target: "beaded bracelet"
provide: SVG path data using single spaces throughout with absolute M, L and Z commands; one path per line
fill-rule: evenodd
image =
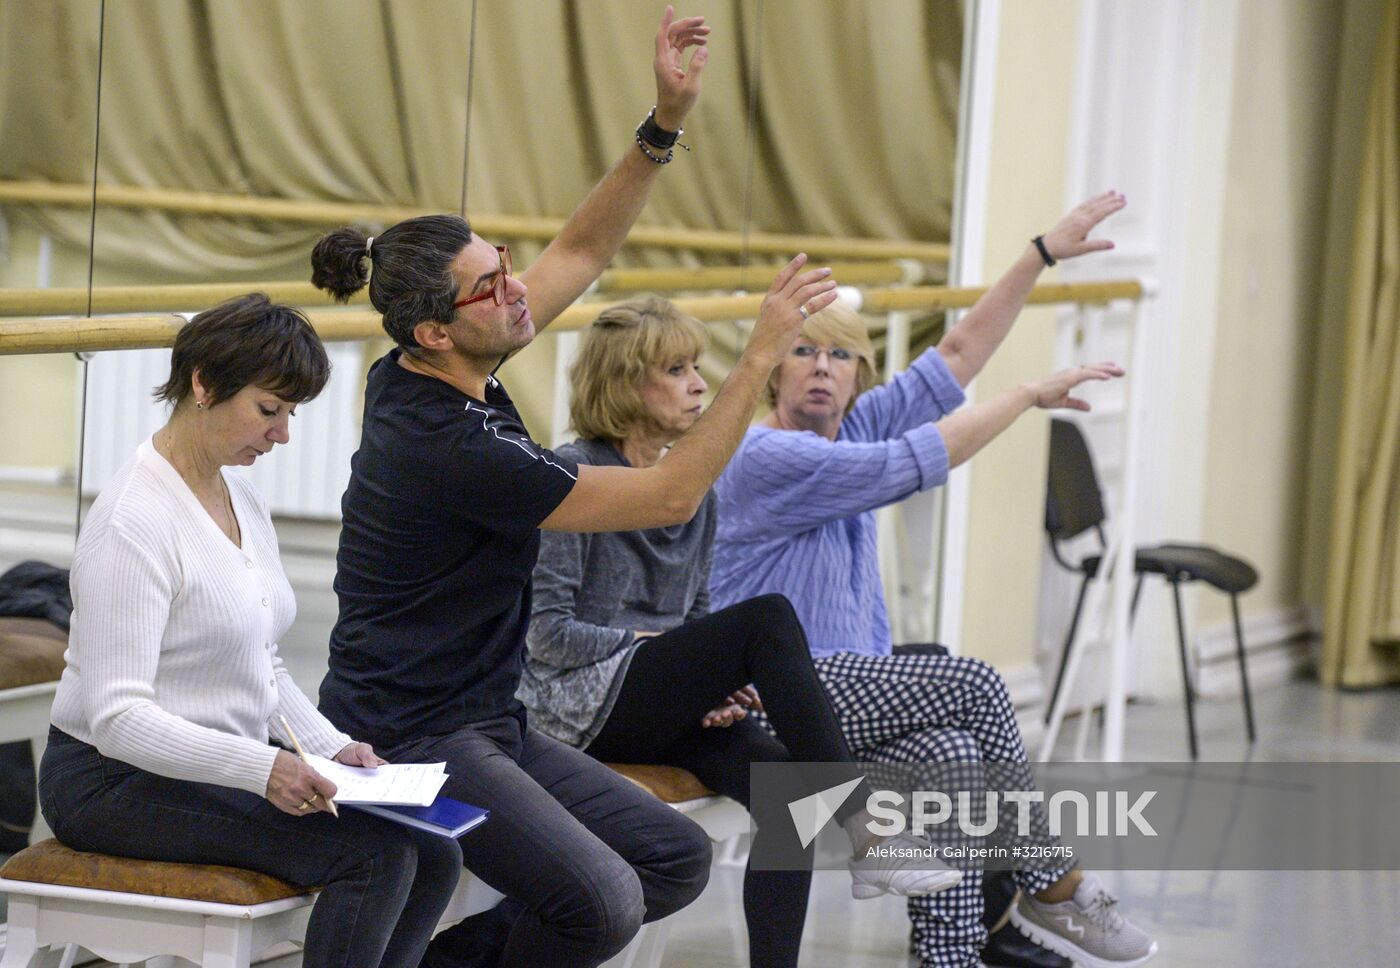
M 678 145 L 689 152 L 688 146 L 678 141 L 684 132 L 683 128 L 673 132 L 668 131 L 657 124 L 654 119 L 656 108 L 654 106 L 637 128 L 635 135 L 638 147 L 648 159 L 658 164 L 668 164 L 674 159 L 673 146 Z M 651 151 L 652 147 L 666 150 L 665 156 L 660 156 Z
M 674 149 L 668 148 L 664 156 L 659 156 L 653 153 L 648 146 L 646 141 L 641 133 L 639 128 L 635 136 L 637 145 L 644 155 L 650 160 L 658 164 L 669 164 L 674 158 Z

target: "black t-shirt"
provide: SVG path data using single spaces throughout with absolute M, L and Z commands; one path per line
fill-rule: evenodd
M 342 500 L 343 521 L 334 587 L 339 599 L 339 616 L 331 637 L 329 669 L 320 689 L 320 708 L 331 721 L 354 737 L 387 748 L 415 738 L 448 732 L 465 724 L 520 711 L 516 696 L 531 605 L 531 575 L 540 548 L 538 525 L 563 501 L 577 479 L 578 465 L 532 442 L 506 391 L 493 377 L 481 402 L 442 381 L 402 368 L 397 348 L 375 363 L 368 376 L 361 445 L 352 459 L 352 477 Z

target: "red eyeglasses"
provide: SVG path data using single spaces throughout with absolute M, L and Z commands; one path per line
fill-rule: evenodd
M 482 292 L 454 302 L 453 310 L 470 304 L 492 298 L 497 306 L 504 305 L 506 300 L 507 279 L 511 276 L 512 268 L 511 254 L 507 245 L 494 246 L 499 256 L 500 264 L 499 271 L 495 274 L 491 287 Z

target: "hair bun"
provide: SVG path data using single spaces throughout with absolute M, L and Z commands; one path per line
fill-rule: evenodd
M 311 282 L 318 288 L 329 293 L 339 302 L 345 302 L 368 283 L 369 267 L 367 263 L 369 236 L 362 230 L 349 225 L 332 231 L 321 238 L 316 244 L 311 255 L 312 271 Z

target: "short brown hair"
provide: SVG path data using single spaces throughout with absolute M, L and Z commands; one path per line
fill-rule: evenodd
M 590 326 L 588 336 L 570 372 L 571 389 L 570 416 L 572 425 L 582 438 L 622 441 L 646 416 L 639 392 L 649 369 L 678 358 L 697 358 L 703 351 L 709 334 L 699 321 L 678 311 L 670 301 L 652 295 L 624 302 L 605 309 Z
M 800 337 L 816 343 L 845 347 L 857 355 L 857 368 L 855 392 L 847 406 L 848 414 L 860 395 L 879 383 L 875 352 L 866 323 L 862 316 L 848 304 L 839 299 L 807 318 L 800 332 Z M 767 399 L 770 407 L 776 407 L 776 381 L 778 372 L 776 368 L 767 385 Z
M 177 334 L 172 352 L 170 377 L 153 391 L 156 399 L 178 405 L 192 393 L 192 377 L 196 370 L 209 395 L 205 405 L 215 405 L 237 394 L 243 387 L 254 384 L 289 402 L 304 402 L 318 395 L 329 379 L 330 363 L 320 339 L 305 316 L 295 308 L 271 302 L 265 294 L 253 293 L 228 300 L 193 317 Z

